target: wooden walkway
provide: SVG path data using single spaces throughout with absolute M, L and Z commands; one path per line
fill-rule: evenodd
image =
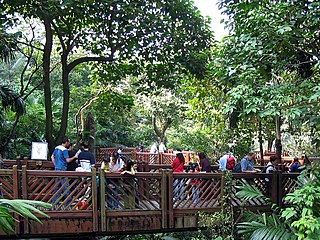
M 172 173 L 172 169 L 166 169 L 167 165 L 160 165 L 153 169 L 152 165 L 148 165 L 149 172 L 139 172 L 134 176 L 125 176 L 115 173 L 105 173 L 95 168 L 91 173 L 77 172 L 52 171 L 52 164 L 48 162 L 39 162 L 31 160 L 19 161 L 20 168 L 16 165 L 11 166 L 12 162 L 8 161 L 4 164 L 6 169 L 0 169 L 0 189 L 6 199 L 23 199 L 36 200 L 53 203 L 52 209 L 44 210 L 50 217 L 49 219 L 41 218 L 43 225 L 20 218 L 15 227 L 15 237 L 31 237 L 89 235 L 106 235 L 126 233 L 173 231 L 181 229 L 197 228 L 197 212 L 215 212 L 220 210 L 220 201 L 224 186 L 223 173 L 201 173 L 197 174 L 185 173 Z M 292 174 L 280 172 L 275 172 L 271 174 L 233 174 L 234 180 L 234 186 L 239 185 L 243 179 L 248 179 L 266 194 L 266 185 L 264 179 L 268 176 L 272 181 L 272 200 L 279 204 L 283 204 L 285 195 L 295 189 L 297 174 Z M 271 208 L 262 200 L 246 202 L 246 208 L 254 210 L 267 210 Z M 233 187 L 232 201 L 235 211 L 239 210 L 243 204 L 235 195 L 237 188 Z M 198 185 L 191 184 L 196 180 L 200 180 Z M 5 237 L 5 233 L 0 233 L 1 240 Z

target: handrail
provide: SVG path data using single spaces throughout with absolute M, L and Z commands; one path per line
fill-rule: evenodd
M 114 234 L 123 231 L 131 232 L 156 231 L 197 227 L 197 211 L 212 212 L 220 210 L 220 198 L 224 188 L 223 173 L 173 173 L 171 169 L 160 169 L 155 172 L 139 172 L 132 176 L 118 173 L 107 173 L 94 168 L 92 172 L 81 172 L 38 170 L 28 170 L 26 165 L 19 171 L 16 165 L 12 169 L 0 169 L 0 190 L 5 198 L 13 199 L 18 198 L 47 201 L 54 204 L 53 208 L 44 211 L 52 218 L 46 219 L 40 216 L 44 225 L 21 219 L 21 223 L 16 225 L 15 232 L 18 236 L 37 236 L 41 235 L 85 233 L 108 234 Z M 274 202 L 280 205 L 285 204 L 284 199 L 285 195 L 294 190 L 298 174 L 280 172 L 267 173 L 233 173 L 234 186 L 245 180 L 259 188 L 263 193 L 267 195 L 265 178 L 272 179 L 272 188 L 271 197 Z M 248 208 L 267 210 L 270 206 L 262 200 L 248 201 Z M 232 203 L 235 209 L 241 208 L 242 202 L 232 193 Z M 185 218 L 193 218 L 191 222 Z

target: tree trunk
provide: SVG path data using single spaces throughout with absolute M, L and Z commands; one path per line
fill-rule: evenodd
M 281 134 L 281 118 L 280 116 L 276 116 L 275 120 L 276 124 L 276 139 L 275 143 L 276 151 L 276 155 L 279 162 L 280 163 L 282 163 L 282 157 L 281 159 L 282 151 Z
M 88 142 L 89 146 L 89 148 L 93 153 L 95 156 L 95 135 L 96 129 L 94 119 L 90 111 L 87 115 L 85 122 L 85 126 L 84 131 L 85 132 L 84 136 L 84 140 Z
M 259 125 L 258 134 L 259 148 L 260 152 L 261 166 L 265 166 L 264 165 L 263 145 L 262 130 L 262 123 L 260 117 L 259 119 Z
M 65 136 L 68 124 L 68 118 L 70 101 L 70 97 L 69 78 L 69 73 L 67 61 L 68 55 L 68 50 L 64 50 L 61 58 L 62 64 L 62 77 L 63 93 L 63 97 L 62 112 L 60 128 L 56 140 L 57 143 L 60 143 Z
M 156 134 L 159 138 L 160 140 L 160 142 L 164 142 L 165 137 L 165 133 L 167 129 L 171 124 L 174 121 L 170 119 L 167 119 L 167 121 L 161 124 L 160 122 L 161 129 L 158 128 L 160 127 L 158 127 L 156 122 L 156 118 L 154 115 L 152 118 L 153 127 Z
M 53 38 L 51 24 L 51 19 L 47 16 L 44 17 L 44 21 L 46 36 L 46 41 L 44 46 L 43 61 L 43 74 L 44 90 L 45 104 L 46 120 L 45 137 L 48 144 L 49 149 L 50 153 L 52 153 L 55 147 L 56 143 L 54 142 L 53 135 L 53 128 L 52 105 L 51 98 L 50 75 L 50 60 L 52 49 L 53 42 Z

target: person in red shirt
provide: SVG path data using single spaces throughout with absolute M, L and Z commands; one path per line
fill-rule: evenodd
M 173 172 L 184 172 L 184 169 L 185 159 L 181 151 L 178 150 L 176 153 L 176 157 L 174 159 L 172 163 Z
M 176 153 L 176 156 L 172 163 L 173 172 L 184 172 L 184 169 L 185 159 L 181 151 L 179 150 L 178 150 L 174 153 Z M 179 178 L 175 178 L 174 181 L 174 199 L 181 199 L 183 196 L 183 181 Z

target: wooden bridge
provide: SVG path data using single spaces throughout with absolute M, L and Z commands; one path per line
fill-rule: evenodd
M 220 201 L 224 186 L 224 174 L 215 172 L 211 173 L 173 173 L 168 164 L 147 164 L 144 169 L 148 171 L 137 173 L 133 176 L 122 175 L 118 173 L 105 173 L 98 168 L 94 168 L 91 173 L 81 172 L 53 171 L 52 163 L 48 161 L 18 160 L 5 160 L 3 169 L 0 169 L 0 189 L 4 198 L 11 199 L 23 199 L 36 200 L 53 203 L 53 208 L 44 210 L 51 218 L 40 217 L 42 224 L 18 217 L 20 221 L 16 222 L 14 235 L 9 236 L 22 238 L 31 237 L 90 235 L 109 235 L 114 234 L 170 231 L 197 228 L 198 217 L 197 213 L 201 212 L 212 213 L 220 210 Z M 280 205 L 284 204 L 284 196 L 295 189 L 297 174 L 285 173 L 280 171 L 269 174 L 233 174 L 234 186 L 239 185 L 242 181 L 251 179 L 250 182 L 267 194 L 267 188 L 265 182 L 266 177 L 272 179 L 271 199 Z M 243 203 L 235 196 L 236 190 L 235 186 L 232 190 L 232 203 L 236 212 L 245 204 L 246 209 L 269 211 L 270 207 L 262 199 Z M 0 233 L 1 240 L 6 237 L 5 233 Z M 53 202 L 55 198 L 59 200 Z

